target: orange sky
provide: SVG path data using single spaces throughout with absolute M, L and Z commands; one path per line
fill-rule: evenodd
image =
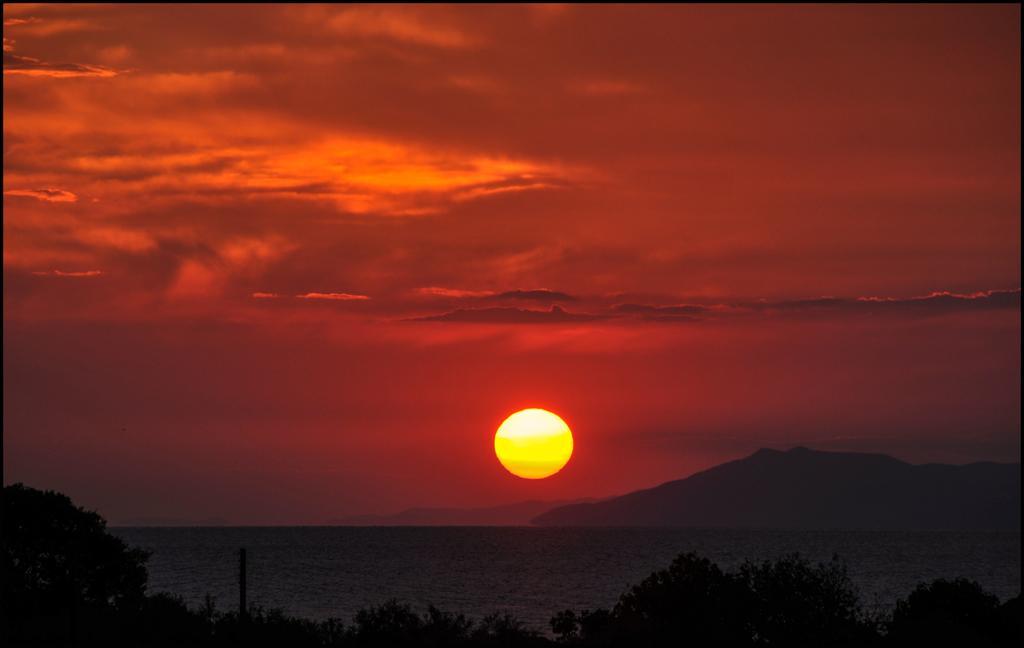
M 147 520 L 303 523 L 419 505 L 474 505 L 611 494 L 668 480 L 769 445 L 881 451 L 917 462 L 1020 459 L 1020 6 L 486 6 L 79 6 L 4 5 L 4 480 L 62 490 L 118 522 Z M 493 456 L 493 431 L 508 413 L 532 405 L 556 411 L 573 427 L 577 452 L 562 474 L 535 483 L 508 476 Z

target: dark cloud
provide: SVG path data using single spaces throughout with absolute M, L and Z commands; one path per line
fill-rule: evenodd
M 624 315 L 636 316 L 645 319 L 657 321 L 695 321 L 708 313 L 709 307 L 697 305 L 675 305 L 661 306 L 642 304 L 626 303 L 613 306 L 615 312 Z
M 585 315 L 570 313 L 556 306 L 550 311 L 523 310 L 512 308 L 463 309 L 418 319 L 424 321 L 526 323 L 554 321 L 588 321 L 614 319 L 621 321 L 680 322 L 710 321 L 725 318 L 769 317 L 773 315 L 789 315 L 795 317 L 894 316 L 936 316 L 950 313 L 1021 308 L 1021 290 L 989 290 L 966 294 L 939 291 L 925 296 L 906 298 L 885 298 L 871 297 L 849 298 L 828 297 L 777 301 L 748 301 L 711 305 L 689 304 L 666 305 L 634 303 L 616 304 L 607 309 L 595 307 L 595 311 Z M 513 298 L 557 301 L 566 298 L 579 302 L 576 297 L 550 291 L 511 291 L 488 298 Z
M 828 297 L 812 299 L 746 304 L 741 307 L 759 310 L 800 313 L 842 313 L 875 314 L 937 315 L 954 312 L 1016 308 L 1021 308 L 1021 290 L 989 290 L 966 294 L 961 294 L 945 291 L 917 297 L 901 298 L 862 297 L 857 299 Z
M 97 270 L 71 271 L 66 271 L 55 269 L 54 270 L 40 271 L 36 271 L 32 272 L 33 275 L 40 276 L 69 277 L 75 278 L 88 277 L 94 277 L 102 275 L 103 271 Z
M 857 298 L 826 297 L 775 301 L 741 301 L 711 306 L 690 304 L 680 305 L 662 305 L 631 303 L 617 304 L 611 308 L 614 313 L 621 316 L 653 321 L 694 321 L 728 316 L 733 317 L 780 314 L 809 317 L 817 316 L 887 315 L 926 316 L 959 312 L 1021 308 L 1021 290 L 1011 290 L 989 290 L 963 294 L 946 291 L 933 293 L 923 296 L 904 298 L 861 297 Z
M 471 309 L 461 309 L 438 315 L 416 318 L 412 321 L 429 322 L 485 323 L 500 324 L 541 324 L 587 322 L 605 319 L 600 315 L 569 312 L 556 305 L 547 311 L 499 307 L 493 308 Z
M 562 292 L 545 289 L 535 289 L 533 290 L 514 290 L 504 292 L 488 297 L 490 299 L 508 299 L 544 302 L 578 301 L 578 297 Z
M 53 63 L 45 62 L 35 58 L 17 55 L 10 51 L 3 51 L 3 74 L 17 74 L 61 78 L 84 77 L 112 77 L 118 75 L 118 71 L 108 67 L 96 65 L 75 63 Z

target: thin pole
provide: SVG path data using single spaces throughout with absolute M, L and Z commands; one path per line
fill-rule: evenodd
M 242 547 L 239 551 L 239 617 L 242 621 L 246 620 L 247 616 L 246 587 L 246 549 Z

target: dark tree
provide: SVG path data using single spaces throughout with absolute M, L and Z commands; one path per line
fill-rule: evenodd
M 445 612 L 430 606 L 422 616 L 415 613 L 409 605 L 399 603 L 392 599 L 381 605 L 361 610 L 355 616 L 354 623 L 347 636 L 350 645 L 359 646 L 451 646 L 467 644 L 474 629 L 474 624 L 462 615 Z M 486 619 L 484 624 L 475 630 L 482 637 L 486 632 Z M 493 628 L 499 629 L 500 623 Z
M 749 619 L 755 643 L 769 645 L 836 645 L 853 642 L 862 642 L 873 637 L 877 632 L 864 617 L 860 606 L 858 592 L 848 576 L 846 567 L 835 555 L 830 563 L 815 566 L 795 554 L 772 562 L 766 561 L 759 564 L 747 562 L 740 569 L 740 578 L 744 581 L 750 597 Z
M 748 596 L 742 581 L 734 575 L 722 572 L 716 564 L 691 552 L 677 557 L 668 569 L 656 572 L 621 596 L 613 611 L 615 632 L 612 640 L 633 638 L 650 645 L 677 645 L 682 642 L 739 644 L 749 640 L 750 632 L 744 613 L 748 604 Z
M 409 606 L 392 599 L 381 605 L 361 610 L 355 615 L 352 637 L 357 644 L 364 646 L 410 645 L 418 638 L 424 622 Z
M 578 614 L 571 610 L 561 612 L 551 619 L 550 624 L 553 632 L 559 642 L 589 646 L 610 646 L 621 640 L 618 634 L 617 619 L 607 609 L 598 609 L 593 611 L 584 610 Z
M 1006 640 L 1019 642 L 1024 636 L 1024 615 L 1021 606 L 1021 597 L 1019 595 L 1002 603 L 999 612 L 1000 636 Z
M 910 640 L 943 644 L 958 643 L 965 645 L 996 642 L 1019 637 L 1019 617 L 1015 628 L 1007 613 L 1014 606 L 1009 601 L 1003 610 L 997 597 L 983 590 L 978 583 L 961 578 L 953 580 L 938 579 L 929 584 L 921 584 L 904 600 L 898 601 L 889 626 L 888 637 L 894 641 Z
M 535 632 L 525 627 L 523 623 L 508 613 L 493 613 L 484 617 L 472 631 L 470 635 L 471 640 L 475 645 L 514 647 L 543 646 L 548 644 L 547 640 L 541 637 Z
M 147 575 L 145 565 L 148 555 L 144 551 L 128 548 L 124 542 L 107 532 L 105 521 L 98 514 L 75 506 L 67 496 L 51 491 L 41 491 L 18 484 L 3 487 L 3 594 L 3 623 L 7 636 L 30 638 L 44 636 L 74 638 L 90 631 L 83 621 L 94 622 L 115 613 L 139 608 L 144 600 Z

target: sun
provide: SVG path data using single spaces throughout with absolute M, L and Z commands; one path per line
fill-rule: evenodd
M 502 465 L 511 473 L 524 479 L 543 479 L 560 471 L 567 463 L 573 453 L 573 438 L 570 428 L 558 415 L 543 409 L 532 408 L 519 411 L 509 416 L 498 428 L 494 439 L 495 452 Z

